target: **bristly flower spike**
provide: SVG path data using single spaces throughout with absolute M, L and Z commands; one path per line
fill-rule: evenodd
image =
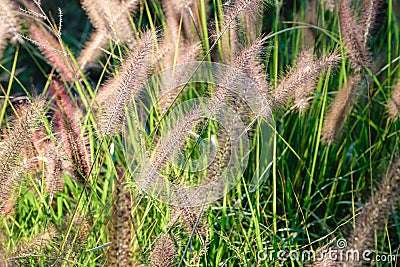
M 96 98 L 100 108 L 98 127 L 101 135 L 105 136 L 112 135 L 118 132 L 123 122 L 126 103 L 131 100 L 132 97 L 138 94 L 152 69 L 152 55 L 155 39 L 154 33 L 148 31 L 143 34 L 135 51 L 130 54 L 124 61 L 118 76 L 102 87 L 100 92 Z
M 5 213 L 11 210 L 14 202 L 14 196 L 16 188 L 18 187 L 22 180 L 24 175 L 29 167 L 30 159 L 28 159 L 28 162 L 23 162 L 21 159 L 23 149 L 31 145 L 31 139 L 33 132 L 37 130 L 42 120 L 45 107 L 45 102 L 43 99 L 39 98 L 28 104 L 24 104 L 18 108 L 17 118 L 13 127 L 8 134 L 7 138 L 0 142 L 0 215 Z

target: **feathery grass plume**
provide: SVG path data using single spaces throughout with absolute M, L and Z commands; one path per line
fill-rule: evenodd
M 239 25 L 238 20 L 241 18 L 245 18 L 248 20 L 257 20 L 258 17 L 263 10 L 264 4 L 267 0 L 238 0 L 224 12 L 224 18 L 221 24 L 221 34 L 223 34 L 221 40 L 223 61 L 226 63 L 230 62 L 231 60 L 240 50 L 237 30 Z
M 175 49 L 175 44 L 169 40 L 172 40 L 169 38 L 164 37 L 164 38 L 160 40 L 158 45 L 158 49 L 156 50 L 151 62 L 154 67 L 154 71 L 156 72 L 161 70 L 164 69 L 165 62 L 168 62 L 167 66 L 173 62 L 172 57 L 171 58 L 172 53 L 171 51 Z
M 322 131 L 322 141 L 327 144 L 332 144 L 337 138 L 350 111 L 352 107 L 355 96 L 356 90 L 361 80 L 360 75 L 357 75 L 349 78 L 345 86 L 339 91 L 334 100 L 330 106 L 329 111 L 324 120 Z
M 200 43 L 183 43 L 179 46 L 178 53 L 176 61 L 177 65 L 192 62 L 196 60 L 200 53 L 201 49 Z M 170 108 L 175 99 L 176 99 L 183 88 L 183 86 L 173 88 L 169 88 L 168 92 L 159 92 L 162 97 L 159 102 L 160 109 L 160 113 L 163 114 Z M 182 71 L 188 71 L 183 67 L 177 66 L 174 70 L 173 76 L 170 80 L 175 80 L 174 76 L 175 77 L 179 77 L 182 75 Z M 172 60 L 172 62 L 165 62 L 163 67 L 172 67 L 174 59 L 172 58 L 174 55 L 170 52 L 171 59 L 163 58 L 167 60 Z
M 261 9 L 256 13 L 243 12 L 239 17 L 240 23 L 241 24 L 240 31 L 246 34 L 247 40 L 251 43 L 255 41 L 262 33 L 262 26 L 263 10 L 264 4 L 267 1 L 261 2 L 259 8 Z
M 0 57 L 9 39 L 12 43 L 16 43 L 18 41 L 22 41 L 19 34 L 20 32 L 21 24 L 20 19 L 16 10 L 16 8 L 13 2 L 9 0 L 0 0 L 0 34 L 1 32 L 0 39 Z
M 394 85 L 394 90 L 393 88 L 391 99 L 389 100 L 388 107 L 389 114 L 392 119 L 397 119 L 400 114 L 400 81 Z
M 87 239 L 89 235 L 90 225 L 87 219 L 87 216 L 81 214 L 80 213 L 74 221 L 74 227 L 76 231 L 78 241 L 82 247 L 83 246 L 86 245 Z
M 5 35 L 2 35 L 0 38 L 0 58 L 2 55 L 3 51 L 7 44 L 7 39 Z M 7 30 L 7 25 L 2 23 L 0 23 L 0 32 L 5 33 L 6 33 L 8 29 Z
M 230 133 L 235 130 L 231 128 L 229 129 L 220 129 L 217 135 L 218 149 L 216 155 L 211 164 L 208 166 L 206 178 L 201 182 L 204 184 L 208 184 L 219 179 L 223 173 L 225 167 L 229 164 L 231 153 L 231 142 Z M 223 190 L 226 188 L 219 186 L 220 188 L 215 187 L 215 190 Z
M 178 38 L 180 16 L 177 12 L 173 4 L 173 1 L 162 1 L 162 3 L 165 19 L 165 39 L 168 39 L 169 42 L 174 42 L 179 39 Z
M 290 69 L 283 79 L 281 79 L 274 93 L 274 101 L 273 105 L 276 107 L 280 107 L 287 103 L 292 98 L 296 98 L 296 100 L 305 99 L 310 93 L 309 85 L 315 82 L 323 71 L 336 66 L 341 59 L 341 57 L 338 51 L 333 52 L 327 56 L 320 59 L 313 59 L 312 55 L 310 51 L 306 52 L 302 54 L 296 62 L 294 67 Z
M 175 265 L 176 261 L 175 257 L 177 256 L 177 248 L 174 242 L 169 234 L 163 234 L 158 241 L 150 256 L 149 256 L 151 264 L 155 267 L 171 267 Z
M 367 204 L 363 206 L 360 213 L 356 218 L 355 228 L 348 239 L 349 243 L 348 249 L 358 250 L 359 252 L 374 248 L 374 235 L 375 231 L 382 231 L 384 226 L 384 222 L 391 212 L 392 205 L 398 204 L 400 189 L 400 160 L 397 160 L 391 164 L 388 174 L 384 176 L 377 187 L 376 191 Z M 352 267 L 353 266 L 359 266 L 363 263 L 357 259 L 348 259 L 344 266 Z
M 130 0 L 123 2 L 116 0 L 111 0 L 104 3 L 96 1 L 92 1 L 82 0 L 81 2 L 85 10 L 89 12 L 89 17 L 95 28 L 99 30 L 106 30 L 111 37 L 112 35 L 114 39 L 119 42 L 126 43 L 130 46 L 135 44 L 135 34 L 132 27 L 128 14 L 132 12 L 137 8 L 139 4 L 139 0 Z
M 315 79 L 312 79 L 301 87 L 296 88 L 294 92 L 294 107 L 298 109 L 301 114 L 303 112 L 310 107 L 309 98 L 312 94 L 315 89 L 316 83 L 318 77 L 315 77 Z M 300 54 L 298 57 L 298 62 L 295 69 L 307 69 L 311 65 L 318 61 L 313 54 L 313 49 L 308 49 Z M 335 68 L 339 62 L 341 58 L 339 52 L 337 51 L 332 54 L 320 62 L 322 66 L 326 62 L 326 68 Z
M 17 248 L 15 252 L 17 254 L 20 256 L 28 254 L 33 252 L 47 244 L 52 242 L 56 236 L 58 234 L 54 225 L 50 225 L 47 230 L 41 232 L 36 235 L 28 240 L 24 240 L 24 241 L 17 244 Z
M 165 68 L 184 62 L 190 62 L 184 60 L 186 54 L 192 62 L 199 51 L 199 42 L 194 38 L 194 34 L 191 30 L 190 21 L 185 24 L 185 21 L 183 20 L 183 25 L 180 25 L 181 19 L 188 19 L 189 13 L 192 13 L 192 7 L 195 3 L 192 1 L 187 1 L 174 0 L 170 1 L 164 1 L 162 2 L 165 15 L 165 32 L 163 41 L 161 42 L 160 57 L 162 54 L 162 62 L 155 62 Z M 184 33 L 185 27 L 188 28 L 186 34 Z M 194 52 L 196 55 L 191 56 Z
M 307 99 L 313 92 L 315 88 L 315 86 L 316 80 L 311 80 L 310 82 L 301 87 L 297 88 L 294 92 L 294 107 L 298 109 L 301 113 L 307 109 L 308 109 L 310 105 Z M 313 49 L 309 49 L 303 52 L 298 56 L 296 68 L 298 69 L 307 68 L 307 66 L 312 65 L 315 60 L 315 58 L 313 54 Z
M 191 42 L 198 41 L 201 36 L 201 30 L 202 26 L 201 17 L 201 5 L 200 1 L 203 1 L 203 4 L 206 9 L 205 11 L 207 16 L 209 4 L 209 0 L 194 0 L 190 6 L 189 4 L 186 8 L 183 19 L 183 27 L 185 34 L 185 36 L 186 40 Z
M 364 32 L 363 25 L 358 22 L 354 13 L 352 9 L 352 0 L 341 0 L 339 8 L 339 19 L 342 39 L 343 43 L 346 48 L 351 62 L 356 69 L 361 69 L 364 67 L 370 67 L 371 59 L 368 53 L 364 39 Z
M 172 4 L 176 11 L 179 11 L 177 12 L 181 13 L 185 11 L 185 9 L 191 8 L 194 4 L 195 1 L 193 0 L 170 0 L 172 1 L 168 1 Z
M 231 102 L 241 114 L 238 116 L 255 119 L 252 115 L 256 117 L 263 115 L 269 116 L 271 97 L 267 74 L 264 71 L 264 66 L 261 57 L 263 48 L 266 38 L 260 37 L 251 43 L 243 47 L 235 56 L 229 64 L 233 67 L 224 72 L 221 82 L 225 86 L 217 86 L 213 97 L 216 101 L 217 105 L 214 107 L 213 112 L 218 113 L 221 107 L 227 103 Z M 226 88 L 234 88 L 238 89 L 238 81 L 246 81 L 244 80 L 251 81 L 251 86 L 247 86 L 240 88 L 242 92 L 240 93 L 241 97 Z M 246 95 L 250 95 L 254 98 L 249 101 L 256 101 L 259 107 L 253 106 L 255 109 L 251 110 L 243 101 L 242 97 L 246 98 Z M 256 112 L 256 114 L 252 114 L 252 112 Z
M 18 109 L 17 113 L 18 117 L 15 122 L 13 127 L 8 134 L 7 138 L 1 141 L 0 146 L 0 215 L 11 210 L 14 202 L 14 194 L 16 189 L 22 180 L 26 170 L 28 168 L 29 162 L 21 162 L 22 150 L 26 147 L 31 145 L 31 140 L 32 132 L 36 130 L 41 122 L 44 113 L 45 101 L 39 98 L 30 103 L 21 105 Z
M 106 14 L 104 13 L 107 12 L 107 7 L 102 6 L 102 4 L 108 5 L 106 3 L 102 3 L 86 0 L 81 0 L 81 5 L 83 9 L 86 13 L 89 18 L 90 21 L 95 29 L 97 29 L 101 30 L 107 27 L 108 22 L 105 18 Z
M 174 152 L 179 151 L 183 145 L 188 132 L 192 131 L 199 121 L 201 121 L 202 110 L 198 108 L 193 108 L 183 118 L 179 118 L 176 122 L 174 121 L 173 127 L 170 127 L 171 131 L 163 136 L 158 143 L 154 153 L 149 160 L 144 163 L 144 166 L 141 166 L 141 170 L 136 180 L 141 183 L 143 187 L 149 190 L 154 190 L 153 185 L 158 185 L 161 171 L 165 168 L 168 161 L 170 159 L 174 156 Z
M 61 157 L 62 153 L 60 149 L 51 144 L 49 144 L 45 152 L 44 158 L 46 162 L 44 175 L 45 179 L 45 185 L 46 191 L 49 195 L 49 203 L 51 204 L 55 193 L 64 190 L 64 183 L 62 178 L 63 168 L 63 161 Z
M 10 254 L 10 256 L 7 261 L 12 265 L 9 266 L 31 266 L 31 264 L 37 264 L 33 266 L 38 266 L 40 261 L 40 257 L 31 257 L 31 255 L 46 255 L 45 250 L 46 252 L 46 246 L 54 242 L 57 238 L 58 233 L 54 225 L 50 225 L 47 230 L 42 230 L 31 238 L 22 240 L 17 243 L 15 247 Z
M 169 38 L 168 35 L 164 39 L 161 44 L 161 48 L 157 56 L 153 60 L 154 63 L 160 65 L 160 68 L 165 69 L 177 65 L 191 62 L 196 61 L 200 53 L 201 49 L 201 44 L 198 42 L 189 42 L 183 41 L 180 38 L 174 39 Z
M 200 258 L 208 249 L 209 243 L 209 231 L 207 226 L 207 222 L 206 218 L 199 207 L 189 207 L 171 206 L 171 219 L 167 226 L 167 228 L 171 227 L 175 224 L 180 220 L 182 221 L 183 228 L 186 234 L 191 235 L 195 229 L 194 233 L 198 235 L 203 241 L 203 246 L 196 257 L 196 258 Z M 172 259 L 177 254 L 176 247 L 169 235 L 164 234 L 153 251 L 150 257 L 152 262 L 154 266 L 169 266 L 174 264 L 174 261 L 166 262 L 166 259 Z M 187 204 L 187 199 L 181 191 L 179 200 L 183 205 Z M 166 251 L 163 254 L 162 251 Z
M 201 182 L 202 185 L 206 185 L 214 182 L 215 184 L 213 194 L 221 195 L 225 189 L 225 178 L 221 179 L 222 176 L 226 167 L 230 161 L 231 151 L 233 144 L 231 139 L 231 135 L 236 136 L 240 136 L 244 132 L 237 132 L 242 130 L 237 128 L 237 124 L 233 121 L 225 121 L 224 127 L 219 129 L 217 136 L 217 149 L 215 156 L 212 160 L 211 164 L 208 166 L 206 176 Z M 215 100 L 209 108 L 212 114 L 220 114 L 226 104 L 231 102 L 238 103 L 238 99 L 230 91 L 223 87 L 217 86 L 216 91 L 213 97 Z M 182 203 L 186 204 L 190 203 L 190 199 L 184 196 L 180 196 Z M 240 115 L 234 110 L 231 111 L 236 113 L 228 115 Z M 204 192 L 204 197 L 211 193 L 209 192 Z M 237 112 L 241 112 L 240 108 Z
M 147 31 L 142 36 L 135 51 L 129 55 L 127 59 L 122 64 L 122 66 L 118 76 L 102 87 L 100 92 L 96 98 L 97 102 L 101 108 L 99 116 L 98 127 L 101 135 L 106 136 L 115 134 L 120 128 L 123 122 L 126 103 L 130 101 L 132 97 L 136 96 L 140 91 L 144 82 L 147 80 L 148 76 L 152 69 L 151 61 L 155 38 L 154 33 Z
M 238 28 L 236 23 L 234 23 L 238 18 L 240 16 L 244 16 L 244 14 L 248 14 L 254 16 L 255 14 L 259 14 L 262 10 L 263 5 L 265 1 L 266 0 L 237 0 L 233 5 L 229 6 L 226 7 L 226 12 L 224 12 L 224 20 L 223 24 L 225 27 L 229 27 L 234 29 Z
M 111 243 L 108 256 L 109 260 L 109 266 L 115 267 L 120 266 L 125 266 L 132 267 L 136 265 L 133 259 L 131 242 L 132 234 L 132 220 L 133 220 L 131 212 L 132 207 L 132 203 L 130 191 L 123 183 L 125 182 L 124 170 L 121 168 L 117 168 L 117 179 L 115 179 L 115 188 L 112 208 L 113 212 L 111 216 L 110 235 Z
M 174 63 L 176 50 L 180 48 L 179 44 L 184 42 L 182 34 L 179 37 L 178 34 L 180 33 L 179 28 L 179 18 L 177 15 L 173 5 L 172 6 L 172 1 L 163 1 L 162 3 L 165 19 L 165 31 L 161 40 L 159 44 L 157 54 L 153 60 L 155 66 L 159 65 L 160 69 L 172 66 Z
M 193 26 L 198 28 L 199 22 L 195 20 L 194 13 L 198 12 L 193 9 L 199 6 L 194 3 L 198 1 L 191 0 L 187 1 L 183 0 L 173 0 L 169 1 L 163 1 L 167 24 L 167 31 L 172 31 L 176 35 L 179 31 L 183 35 L 179 37 L 182 39 L 191 42 L 195 41 L 197 35 L 195 31 L 193 30 L 192 23 L 196 24 Z M 179 25 L 182 20 L 181 29 Z
M 376 25 L 377 20 L 378 16 L 385 4 L 385 0 L 364 0 L 361 9 L 361 13 L 360 22 L 363 26 L 364 38 L 364 46 L 367 47 L 367 43 L 370 36 Z
M 178 191 L 178 205 L 176 206 L 174 205 L 170 207 L 171 212 L 170 219 L 166 227 L 171 228 L 175 226 L 179 222 L 181 222 L 183 227 L 184 233 L 190 235 L 195 229 L 195 233 L 202 237 L 208 237 L 208 233 L 207 222 L 204 215 L 202 206 L 186 206 L 188 203 L 191 196 L 187 195 L 185 191 Z M 200 183 L 205 184 L 205 180 Z M 182 183 L 179 180 L 178 183 Z
M 295 21 L 300 21 L 313 25 L 317 25 L 319 24 L 318 17 L 318 12 L 319 4 L 320 2 L 316 0 L 311 0 L 307 2 L 307 4 L 305 9 L 303 12 L 301 9 L 297 12 L 295 17 Z M 307 50 L 313 47 L 314 47 L 315 43 L 316 35 L 312 29 L 308 27 L 301 29 L 301 39 L 298 50 L 303 51 Z
M 168 225 L 171 226 L 176 223 L 178 219 L 182 219 L 183 226 L 186 234 L 191 234 L 194 228 L 196 227 L 196 232 L 199 236 L 207 238 L 209 233 L 207 225 L 206 217 L 201 212 L 201 208 L 197 207 L 187 207 L 171 206 L 171 217 L 172 219 Z
M 23 180 L 24 175 L 28 172 L 29 166 L 23 162 L 17 162 L 14 166 L 10 166 L 6 171 L 9 176 L 5 178 L 1 176 L 2 180 L 0 183 L 1 187 L 0 192 L 0 216 L 6 216 L 12 214 L 14 205 L 16 204 L 16 200 L 17 196 L 15 195 L 18 187 Z M 4 156 L 1 153 L 0 156 Z M 4 174 L 0 175 L 4 177 Z
M 50 65 L 54 67 L 65 81 L 71 82 L 74 81 L 75 77 L 78 77 L 79 73 L 76 68 L 76 66 L 69 61 L 67 53 L 63 51 L 63 49 L 59 42 L 59 40 L 42 26 L 35 23 L 32 23 L 29 28 L 30 39 L 27 39 L 34 43 L 47 59 Z
M 86 216 L 79 212 L 75 216 L 71 214 L 65 219 L 62 222 L 57 228 L 56 235 L 50 244 L 48 241 L 50 248 L 46 250 L 44 255 L 51 255 L 46 258 L 46 266 L 75 266 L 79 256 L 84 253 L 84 249 L 87 243 L 90 227 L 90 222 L 88 221 Z
M 71 170 L 74 175 L 79 182 L 86 186 L 89 175 L 90 169 L 89 156 L 85 144 L 81 135 L 76 133 L 76 129 L 79 129 L 76 122 L 66 110 L 59 105 L 55 115 L 57 128 L 60 134 L 60 139 L 63 148 L 67 155 L 66 159 L 68 162 L 67 166 L 71 164 L 72 165 Z
M 233 67 L 239 69 L 253 81 L 254 81 L 257 87 L 258 94 L 265 99 L 269 97 L 269 90 L 270 92 L 269 84 L 267 80 L 267 75 L 263 71 L 264 66 L 260 58 L 265 40 L 264 38 L 257 38 L 252 44 L 245 47 L 240 52 L 236 57 L 233 63 Z
M 102 54 L 102 50 L 107 48 L 110 39 L 114 40 L 118 43 L 127 44 L 130 49 L 132 49 L 136 43 L 136 35 L 131 24 L 128 14 L 134 11 L 137 7 L 139 3 L 139 0 L 130 0 L 122 3 L 118 0 L 111 0 L 104 3 L 100 1 L 82 0 L 81 4 L 83 8 L 87 13 L 92 24 L 95 29 L 86 43 L 77 60 L 80 67 L 84 69 L 88 63 L 94 62 Z
M 338 1 L 335 0 L 324 0 L 324 7 L 325 9 L 330 11 L 333 12 L 336 6 L 336 2 Z
M 90 165 L 90 161 L 89 154 L 86 147 L 81 130 L 80 120 L 74 116 L 76 109 L 62 88 L 62 84 L 58 80 L 53 80 L 51 87 L 56 87 L 59 89 L 50 89 L 53 91 L 58 92 L 56 96 L 57 98 L 55 114 L 55 124 L 60 134 L 59 136 L 63 149 L 66 153 L 66 158 L 72 165 L 72 171 L 78 181 L 86 186 L 89 177 Z
M 85 42 L 84 47 L 80 53 L 79 57 L 77 59 L 78 65 L 79 65 L 81 69 L 86 69 L 85 68 L 88 64 L 96 61 L 103 53 L 103 49 L 106 49 L 108 45 L 108 36 L 102 31 L 94 31 L 90 36 L 88 41 Z
M 33 146 L 34 156 L 31 156 L 38 159 L 36 166 L 32 164 L 33 171 L 39 170 L 43 170 L 45 190 L 49 197 L 49 205 L 51 205 L 53 198 L 55 193 L 63 190 L 64 186 L 64 183 L 62 179 L 62 175 L 65 168 L 63 164 L 63 151 L 50 140 L 48 135 L 44 126 L 42 126 L 39 131 L 34 132 L 31 138 Z
M 2 237 L 0 240 L 0 267 L 7 267 L 7 253 L 3 245 L 3 242 Z M 1 237 L 4 235 L 1 231 L 0 233 L 0 237 Z
M 225 86 L 218 86 L 220 85 L 215 86 L 215 90 L 213 96 L 213 97 L 215 101 L 211 102 L 212 106 L 210 107 L 210 111 L 215 114 L 218 114 L 227 102 L 228 103 L 234 96 L 232 90 L 228 89 L 236 85 L 235 83 L 239 74 L 240 75 L 241 74 L 241 70 L 237 71 L 236 69 L 228 69 L 224 74 L 220 83 L 224 85 Z
M 188 43 L 184 43 L 180 46 L 182 47 L 179 52 L 178 54 L 178 58 L 177 60 L 178 64 L 188 63 L 189 62 L 196 61 L 200 53 L 201 49 L 201 43 L 197 42 L 186 42 Z
M 62 261 L 68 262 L 67 266 L 76 266 L 74 264 L 79 256 L 84 250 L 85 246 L 86 246 L 90 228 L 90 225 L 87 218 L 84 214 L 78 213 L 75 217 L 72 222 L 72 217 L 64 221 L 64 224 L 58 229 L 62 230 L 58 233 L 61 235 L 59 239 L 66 238 L 67 242 L 66 246 L 64 248 L 57 250 L 58 254 L 56 258 L 52 263 L 51 266 L 57 266 L 58 261 L 62 258 Z M 70 232 L 63 230 L 69 228 L 69 223 L 73 223 Z M 58 244 L 62 243 L 58 240 Z M 68 234 L 68 236 L 64 236 Z

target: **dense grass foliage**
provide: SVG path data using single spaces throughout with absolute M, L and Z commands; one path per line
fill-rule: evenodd
M 356 266 L 396 266 L 400 243 L 399 199 L 400 193 L 399 133 L 400 97 L 399 62 L 400 50 L 400 5 L 398 0 L 305 0 L 289 1 L 239 0 L 233 1 L 211 0 L 90 0 L 74 1 L 0 0 L 0 123 L 3 135 L 0 140 L 0 266 Z M 220 84 L 192 83 L 175 84 L 175 88 L 164 89 L 186 75 L 194 61 L 228 65 L 219 82 L 237 90 L 238 96 Z M 238 180 L 220 199 L 207 203 L 208 191 L 198 191 L 206 203 L 193 207 L 194 197 L 181 188 L 187 186 L 206 185 L 223 179 L 223 172 L 231 166 L 237 167 L 244 158 L 248 159 L 242 173 L 233 167 L 225 179 Z M 174 205 L 169 205 L 170 195 L 162 199 L 145 188 L 165 180 L 177 189 Z M 326 252 L 332 249 L 342 256 L 350 249 L 369 253 L 372 262 L 365 258 L 328 258 Z M 216 118 L 205 119 L 203 105 L 179 106 L 199 98 L 208 98 L 205 109 Z M 236 117 L 245 123 L 242 133 L 247 137 L 238 142 L 231 137 L 239 128 Z M 191 171 L 194 163 L 212 159 L 205 169 Z M 213 194 L 222 193 L 225 185 L 217 183 Z M 170 69 L 167 82 L 156 75 Z M 231 163 L 234 147 L 242 157 Z M 244 76 L 252 81 L 252 86 L 242 88 Z M 303 253 L 314 253 L 316 258 L 302 258 Z M 260 105 L 255 108 L 248 103 L 249 98 Z M 253 176 L 259 179 L 255 188 L 252 184 Z M 211 158 L 201 158 L 206 150 Z

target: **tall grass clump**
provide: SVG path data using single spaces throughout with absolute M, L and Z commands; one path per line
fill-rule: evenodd
M 397 266 L 400 226 L 398 218 L 399 172 L 399 2 L 392 0 L 289 1 L 243 0 L 162 0 L 55 1 L 0 0 L 0 266 L 367 266 Z M 371 251 L 371 259 L 355 257 Z M 203 75 L 207 76 L 207 82 L 195 80 Z

